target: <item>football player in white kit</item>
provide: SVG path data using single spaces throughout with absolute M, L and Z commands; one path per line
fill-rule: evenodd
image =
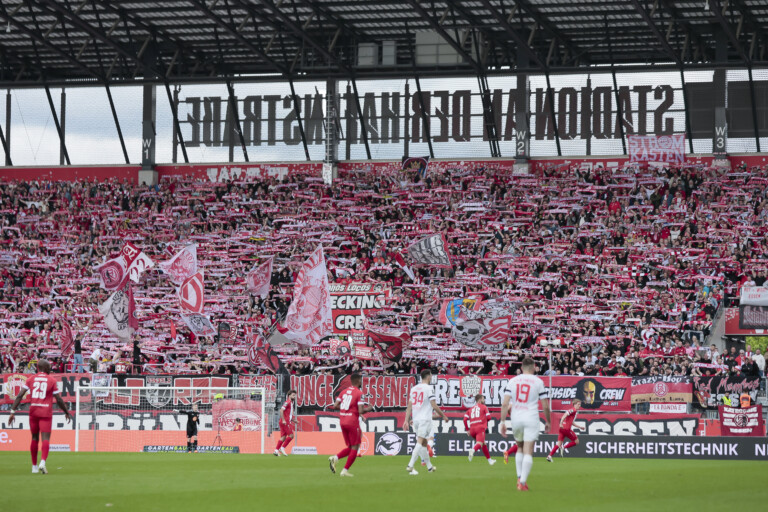
M 534 443 L 538 439 L 540 422 L 539 415 L 539 401 L 542 402 L 546 425 L 545 432 L 549 431 L 551 411 L 548 396 L 548 391 L 543 381 L 534 375 L 535 367 L 533 359 L 526 357 L 522 363 L 522 374 L 510 379 L 504 394 L 502 406 L 500 432 L 502 436 L 506 437 L 506 421 L 507 413 L 511 411 L 511 428 L 516 442 L 519 448 L 515 456 L 518 480 L 517 489 L 523 491 L 528 491 L 527 480 L 531 470 L 533 462 Z
M 436 469 L 432 466 L 427 446 L 428 440 L 433 434 L 433 410 L 444 420 L 449 420 L 443 412 L 436 404 L 436 399 L 431 385 L 432 373 L 428 368 L 421 372 L 421 383 L 415 386 L 410 390 L 408 403 L 403 426 L 404 431 L 408 431 L 411 425 L 411 416 L 413 420 L 413 427 L 417 437 L 417 443 L 413 451 L 407 470 L 412 476 L 419 473 L 413 468 L 419 456 L 425 461 L 429 472 L 433 472 Z

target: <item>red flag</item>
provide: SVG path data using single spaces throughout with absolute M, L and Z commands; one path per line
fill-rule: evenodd
M 246 340 L 249 348 L 248 350 L 249 364 L 252 366 L 264 366 L 272 372 L 276 374 L 287 372 L 285 367 L 269 344 L 262 335 L 257 332 L 252 326 L 246 324 Z
M 61 341 L 60 345 L 62 356 L 67 357 L 73 353 L 74 347 L 74 336 L 70 325 L 68 321 L 63 317 L 59 316 L 58 320 L 62 328 L 61 335 Z
M 137 330 L 139 327 L 138 320 L 136 316 L 136 309 L 132 285 L 129 284 L 127 287 L 128 303 L 128 325 L 130 329 Z
M 175 343 L 177 335 L 177 330 L 175 324 L 175 322 L 171 321 L 170 327 L 171 337 L 174 343 Z
M 178 294 L 181 308 L 185 314 L 202 314 L 204 307 L 204 293 L 203 272 L 200 271 L 184 280 L 178 290 Z

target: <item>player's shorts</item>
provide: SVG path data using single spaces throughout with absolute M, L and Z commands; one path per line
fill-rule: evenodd
M 566 438 L 567 438 L 572 441 L 576 441 L 577 440 L 577 436 L 574 431 L 570 429 L 560 428 L 559 431 L 558 437 L 558 441 L 562 441 Z
M 353 446 L 361 444 L 362 436 L 362 432 L 359 426 L 360 425 L 350 426 L 341 425 L 341 429 L 342 433 L 346 446 Z
M 430 420 L 425 420 L 415 421 L 413 425 L 414 430 L 418 438 L 427 439 L 433 435 L 433 422 L 430 418 Z
M 290 423 L 286 424 L 282 423 L 279 423 L 280 432 L 280 436 L 282 437 L 291 435 L 294 433 L 292 425 Z
M 486 429 L 481 427 L 472 427 L 469 432 L 470 436 L 474 439 L 479 443 L 485 443 Z
M 198 435 L 198 431 L 195 427 L 195 429 L 187 429 L 186 434 L 187 438 L 191 437 L 196 436 Z
M 52 430 L 52 416 L 43 416 L 32 413 L 29 416 L 30 430 L 33 435 L 36 435 L 40 433 L 50 433 Z
M 530 442 L 538 440 L 540 426 L 538 417 L 533 418 L 525 418 L 517 419 L 513 418 L 511 422 L 511 428 L 516 441 Z

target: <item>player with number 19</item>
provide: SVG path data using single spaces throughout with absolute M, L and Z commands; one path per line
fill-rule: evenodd
M 502 405 L 500 432 L 502 436 L 506 438 L 506 414 L 511 412 L 511 427 L 519 449 L 515 457 L 518 480 L 517 489 L 523 491 L 528 491 L 527 480 L 533 465 L 533 456 L 534 444 L 539 435 L 539 402 L 542 402 L 545 419 L 546 431 L 549 431 L 551 413 L 547 390 L 542 380 L 534 375 L 535 365 L 533 359 L 526 357 L 522 362 L 522 374 L 510 379 L 504 393 Z
M 336 465 L 339 459 L 348 458 L 345 465 L 340 474 L 343 478 L 354 476 L 348 471 L 357 457 L 358 450 L 362 440 L 362 431 L 360 427 L 360 414 L 371 411 L 372 407 L 365 404 L 362 398 L 362 378 L 360 374 L 353 374 L 350 379 L 352 385 L 342 392 L 330 408 L 339 410 L 341 428 L 346 447 L 337 454 L 329 458 L 331 472 L 336 474 Z

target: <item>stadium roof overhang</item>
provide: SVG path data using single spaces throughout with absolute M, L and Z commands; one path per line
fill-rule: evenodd
M 4 87 L 93 84 L 217 82 L 227 80 L 263 80 L 394 77 L 579 72 L 605 70 L 611 66 L 625 70 L 767 67 L 768 63 L 768 4 L 763 0 L 342 0 L 4 0 L 0 5 L 0 81 Z

